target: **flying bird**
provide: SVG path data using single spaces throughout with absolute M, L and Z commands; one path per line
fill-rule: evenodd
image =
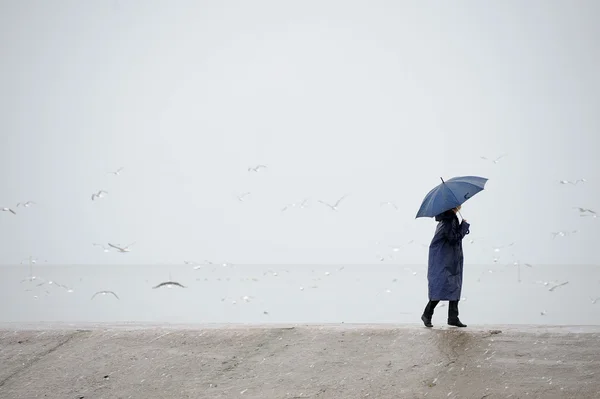
M 554 291 L 557 288 L 565 285 L 569 283 L 567 280 L 566 282 L 560 283 L 555 285 L 550 288 L 549 289 L 550 292 Z
M 169 288 L 176 286 L 183 288 L 187 288 L 186 287 L 179 283 L 174 281 L 165 281 L 167 282 L 163 282 L 151 288 L 155 289 L 167 286 Z
M 553 239 L 560 236 L 560 237 L 564 237 L 572 233 L 577 233 L 577 230 L 574 230 L 570 232 L 559 231 L 557 232 L 551 232 L 552 236 L 553 234 Z
M 103 190 L 99 190 L 97 193 L 93 193 L 91 197 L 91 198 L 93 201 L 97 198 L 103 198 L 104 196 L 104 194 L 108 194 L 109 193 Z
M 125 167 L 121 167 L 115 171 L 106 173 L 108 174 L 112 174 L 116 176 L 120 175 L 120 174 L 124 168 Z
M 36 204 L 35 202 L 31 201 L 26 201 L 28 202 L 20 203 L 22 202 L 18 203 L 17 203 L 16 207 L 22 206 L 26 208 L 30 207 L 32 205 Z
M 337 209 L 342 200 L 343 200 L 349 195 L 347 194 L 346 194 L 336 201 L 337 202 L 333 205 L 330 204 L 320 200 L 317 201 L 327 206 L 334 211 L 337 211 Z
M 241 202 L 243 202 L 246 196 L 250 195 L 252 193 L 248 192 L 244 192 L 246 193 L 242 193 L 241 195 L 237 195 L 237 199 Z
M 480 158 L 485 160 L 489 160 L 493 162 L 495 164 L 496 164 L 504 157 L 508 155 L 506 154 L 504 154 L 492 160 L 484 156 L 481 156 Z
M 294 203 L 290 203 L 292 204 L 288 204 L 284 206 L 281 210 L 281 212 L 283 212 L 290 208 L 292 208 L 298 206 Z
M 107 244 L 111 247 L 116 249 L 120 252 L 123 253 L 130 252 L 130 247 L 134 245 L 136 243 L 134 242 L 124 247 L 120 247 L 116 245 L 109 243 Z
M 263 168 L 268 168 L 266 167 L 268 166 L 260 164 L 262 165 L 257 165 L 254 167 L 249 167 L 248 170 L 250 172 L 258 172 Z
M 307 201 L 308 203 L 308 198 L 306 198 L 300 203 L 299 207 L 300 205 L 300 208 L 305 208 L 306 206 Z
M 579 183 L 585 183 L 587 180 L 583 178 L 582 179 L 578 179 L 574 181 L 566 180 L 559 180 L 559 183 L 563 185 L 568 184 L 576 185 Z
M 493 252 L 500 252 L 501 249 L 504 248 L 512 246 L 516 243 L 514 242 L 511 243 L 507 245 L 494 247 L 491 248 L 495 251 Z
M 392 207 L 396 209 L 394 210 L 399 210 L 398 206 L 394 203 L 389 201 L 384 201 L 386 202 L 382 202 L 381 201 L 380 206 L 388 205 L 392 206 Z
M 580 213 L 585 214 L 583 213 L 587 213 L 596 214 L 596 212 L 592 210 L 587 208 L 577 207 L 573 207 L 573 209 L 578 209 Z
M 2 208 L 0 208 L 0 211 L 6 211 L 11 212 L 11 213 L 16 215 L 16 212 L 10 208 L 4 207 Z
M 91 298 L 92 301 L 97 295 L 101 295 L 103 296 L 108 294 L 112 294 L 116 299 L 120 299 L 115 292 L 111 291 L 97 291 Z

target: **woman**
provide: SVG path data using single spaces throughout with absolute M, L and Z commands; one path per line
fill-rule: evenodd
M 468 327 L 459 320 L 458 303 L 461 296 L 463 269 L 463 257 L 462 240 L 469 232 L 469 223 L 464 219 L 459 223 L 456 213 L 460 210 L 461 205 L 434 217 L 438 224 L 435 234 L 429 247 L 428 274 L 428 289 L 429 301 L 421 318 L 426 327 L 433 327 L 431 320 L 436 306 L 440 300 L 449 300 L 448 319 L 448 325 L 459 327 Z

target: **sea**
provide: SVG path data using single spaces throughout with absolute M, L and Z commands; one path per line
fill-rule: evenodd
M 427 301 L 426 265 L 382 264 L 367 265 L 51 265 L 44 264 L 0 266 L 0 323 L 39 323 L 50 322 L 73 323 L 256 324 L 324 324 L 337 323 L 370 324 L 421 324 L 420 316 Z M 470 265 L 464 267 L 463 291 L 459 307 L 461 320 L 466 324 L 481 325 L 515 324 L 538 325 L 600 325 L 600 265 Z M 433 317 L 433 324 L 446 324 L 448 303 L 440 302 Z M 178 282 L 183 286 L 154 286 L 167 281 Z M 113 291 L 116 297 L 111 293 L 94 295 L 100 291 Z

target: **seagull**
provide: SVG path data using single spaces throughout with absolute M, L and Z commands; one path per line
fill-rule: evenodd
M 94 246 L 98 246 L 102 248 L 105 253 L 110 251 L 111 250 L 107 247 L 106 247 L 103 245 L 95 243 L 91 244 Z
M 136 243 L 134 242 L 124 247 L 120 247 L 116 245 L 109 243 L 107 244 L 111 247 L 116 249 L 120 252 L 123 253 L 130 252 L 130 247 L 134 245 Z
M 317 201 L 327 206 L 334 211 L 337 211 L 337 208 L 343 199 L 344 199 L 349 195 L 347 194 L 338 199 L 337 202 L 333 205 L 329 204 L 323 201 L 319 200 Z
M 91 298 L 92 301 L 97 295 L 101 295 L 103 296 L 108 294 L 112 294 L 116 299 L 120 299 L 115 292 L 111 291 L 97 291 Z
M 283 212 L 290 208 L 296 207 L 296 204 L 294 203 L 290 204 L 288 204 L 284 206 L 281 210 L 281 212 Z
M 570 232 L 566 231 L 555 231 L 551 232 L 552 236 L 552 240 L 553 239 L 557 237 L 564 237 L 570 234 L 571 233 L 577 233 L 577 230 L 574 230 Z
M 592 303 L 592 304 L 596 304 L 597 301 L 600 300 L 600 297 L 595 297 L 597 298 L 590 298 L 590 299 Z
M 573 209 L 578 209 L 580 213 L 584 214 L 587 213 L 596 214 L 596 212 L 588 208 L 577 207 L 573 207 Z
M 4 207 L 2 208 L 0 208 L 0 211 L 6 211 L 11 212 L 11 213 L 16 215 L 16 212 L 10 208 Z
M 21 203 L 17 203 L 16 207 L 22 206 L 26 208 L 30 207 L 32 205 L 36 204 L 35 202 L 31 201 L 26 201 L 28 202 Z
M 116 176 L 120 175 L 121 171 L 125 168 L 123 167 L 121 167 L 115 171 L 106 173 L 108 174 L 112 174 Z
M 204 266 L 200 264 L 200 263 L 192 261 L 184 261 L 184 264 L 188 265 L 192 265 L 194 270 L 197 270 L 202 268 Z
M 563 185 L 568 184 L 576 185 L 581 182 L 581 183 L 585 183 L 587 180 L 583 178 L 582 179 L 578 179 L 574 181 L 566 180 L 559 180 L 559 183 Z
M 549 289 L 550 292 L 554 291 L 557 288 L 565 285 L 569 283 L 567 280 L 566 282 L 560 283 L 555 285 L 550 288 Z
M 306 206 L 307 201 L 308 203 L 308 198 L 306 198 L 300 203 L 299 207 L 300 205 L 300 208 L 305 208 Z
M 500 156 L 493 160 L 491 160 L 494 164 L 496 164 L 500 161 L 499 160 L 506 156 L 508 155 L 506 154 L 504 154 Z M 485 157 L 486 156 L 482 156 L 479 158 L 486 160 L 490 160 L 489 158 Z
M 160 288 L 164 286 L 168 288 L 170 288 L 174 286 L 177 286 L 182 288 L 186 288 L 186 287 L 179 283 L 174 281 L 165 281 L 167 282 L 163 282 L 151 288 L 155 289 Z
M 382 202 L 381 201 L 380 206 L 389 205 L 391 206 L 397 210 L 399 210 L 398 206 L 394 203 L 389 201 L 384 201 L 386 202 Z
M 259 164 L 261 165 L 257 165 L 254 167 L 249 167 L 248 170 L 250 172 L 259 172 L 261 168 L 267 168 L 267 166 L 265 165 Z
M 97 193 L 93 193 L 91 197 L 92 200 L 95 200 L 97 198 L 103 198 L 104 196 L 104 194 L 108 194 L 109 193 L 103 190 L 99 190 Z
M 405 244 L 390 246 L 391 247 L 393 252 L 398 252 L 403 246 L 408 245 L 414 242 L 414 240 L 410 240 Z
M 250 192 L 244 192 L 246 193 L 242 193 L 242 194 L 237 196 L 237 198 L 240 202 L 244 201 L 244 198 L 248 195 L 250 195 Z
M 493 247 L 491 248 L 495 251 L 493 252 L 501 252 L 499 251 L 503 248 L 509 247 L 515 244 L 515 242 L 511 242 L 513 243 L 507 245 L 495 247 Z

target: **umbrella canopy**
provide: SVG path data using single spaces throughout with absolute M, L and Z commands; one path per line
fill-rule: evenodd
M 463 176 L 459 177 L 455 177 L 446 181 L 441 178 L 442 183 L 433 189 L 426 195 L 415 218 L 424 217 L 434 217 L 446 211 L 454 208 L 462 204 L 479 192 L 483 190 L 488 179 L 476 176 Z

